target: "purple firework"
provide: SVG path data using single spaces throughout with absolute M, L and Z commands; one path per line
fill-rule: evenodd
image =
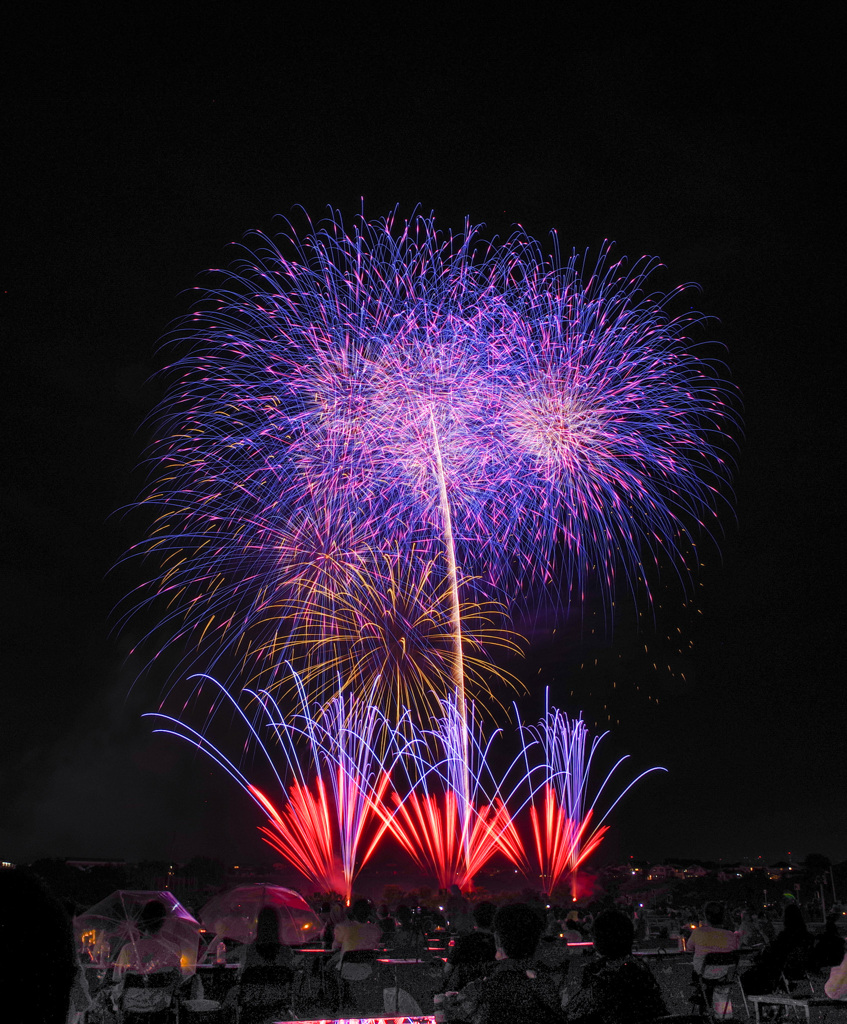
M 204 291 L 196 311 L 175 335 L 182 354 L 168 371 L 171 381 L 150 455 L 155 482 L 144 500 L 160 512 L 149 538 L 132 553 L 156 557 L 158 569 L 133 606 L 165 599 L 161 630 L 166 643 L 189 641 L 226 662 L 241 680 L 272 672 L 288 656 L 288 637 L 324 639 L 335 609 L 360 588 L 390 588 L 398 573 L 385 574 L 385 564 L 405 564 L 402 579 L 438 570 L 450 590 L 461 677 L 458 587 L 478 600 L 513 604 L 527 587 L 554 582 L 560 594 L 580 597 L 592 575 L 611 602 L 616 578 L 644 582 L 643 561 L 665 554 L 679 565 L 697 523 L 707 527 L 717 514 L 735 424 L 734 391 L 710 364 L 691 352 L 685 334 L 700 315 L 671 316 L 668 296 L 647 293 L 655 260 L 610 264 L 605 253 L 592 269 L 575 255 L 564 263 L 521 232 L 501 244 L 486 244 L 468 223 L 459 235 L 443 234 L 427 216 L 359 222 L 348 232 L 334 216 L 299 239 L 292 229 L 276 243 L 261 233 L 252 234 L 217 287 Z

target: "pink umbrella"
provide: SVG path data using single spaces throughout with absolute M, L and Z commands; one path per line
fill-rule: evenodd
M 200 918 L 207 931 L 218 937 L 229 937 L 244 943 L 255 942 L 258 912 L 266 905 L 277 909 L 279 921 L 279 942 L 288 945 L 299 945 L 311 941 L 317 941 L 321 931 L 321 924 L 317 916 L 303 897 L 295 891 L 284 887 L 262 883 L 255 883 L 241 886 L 212 898 L 200 911 Z

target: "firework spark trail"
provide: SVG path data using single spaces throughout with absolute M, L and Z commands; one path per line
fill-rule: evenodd
M 232 777 L 267 816 L 269 825 L 258 828 L 266 841 L 323 891 L 337 891 L 350 898 L 356 873 L 370 860 L 386 833 L 392 835 L 417 865 L 444 885 L 470 885 L 474 876 L 498 849 L 518 863 L 524 852 L 510 809 L 523 779 L 505 796 L 503 782 L 494 782 L 489 761 L 492 742 L 499 732 L 486 739 L 472 703 L 465 708 L 466 720 L 459 715 L 455 700 L 442 702 L 443 715 L 430 730 L 421 730 L 406 712 L 395 725 L 376 707 L 342 689 L 331 703 L 310 708 L 302 682 L 294 675 L 302 712 L 285 719 L 273 694 L 266 691 L 242 691 L 253 709 L 250 716 L 227 688 L 207 675 L 202 681 L 213 686 L 216 697 L 206 721 L 206 731 L 220 710 L 231 707 L 248 736 L 242 750 L 257 749 L 269 765 L 282 799 L 274 801 L 203 733 L 172 716 L 160 712 L 145 716 L 167 723 L 154 731 L 175 735 L 203 752 Z M 408 785 L 401 794 L 392 775 L 404 774 Z M 470 778 L 467 791 L 459 788 Z
M 440 794 L 413 792 L 402 797 L 394 790 L 391 795 L 394 805 L 393 809 L 386 807 L 383 813 L 387 830 L 426 875 L 433 877 L 440 888 L 448 888 L 454 884 L 463 889 L 471 885 L 474 877 L 498 850 L 518 857 L 521 844 L 509 810 L 499 801 L 474 807 L 467 828 L 463 827 L 460 799 L 455 792 L 448 790 Z
M 591 774 L 596 751 L 608 732 L 594 736 L 588 749 L 589 732 L 581 716 L 573 720 L 550 704 L 547 689 L 545 714 L 536 725 L 519 725 L 527 779 L 530 783 L 530 814 L 536 859 L 545 890 L 549 895 L 565 872 L 569 872 L 574 890 L 578 868 L 598 847 L 608 828 L 605 823 L 612 811 L 635 784 L 651 772 L 667 770 L 658 766 L 647 769 L 633 779 L 618 793 L 598 819 L 598 806 L 617 771 L 630 755 L 625 755 L 614 764 L 596 790 L 591 787 Z
M 207 676 L 216 696 L 205 729 L 223 708 L 231 708 L 245 727 L 248 748 L 259 749 L 270 768 L 283 799 L 276 803 L 202 733 L 162 712 L 151 716 L 168 724 L 157 730 L 177 736 L 201 750 L 232 776 L 268 817 L 268 825 L 259 827 L 264 839 L 318 887 L 351 896 L 356 873 L 370 860 L 385 835 L 391 835 L 422 870 L 436 879 L 440 887 L 467 886 L 495 853 L 500 852 L 529 876 L 534 873 L 515 821 L 528 804 L 534 854 L 545 891 L 551 893 L 566 872 L 575 886 L 578 869 L 599 845 L 609 827 L 604 823 L 626 793 L 655 767 L 641 773 L 613 798 L 598 820 L 600 801 L 626 757 L 620 758 L 596 789 L 591 789 L 592 762 L 605 733 L 590 739 L 585 723 L 548 706 L 538 725 L 519 725 L 522 748 L 517 758 L 495 780 L 491 748 L 501 729 L 486 737 L 472 701 L 460 712 L 455 695 L 442 701 L 442 717 L 423 731 L 407 711 L 395 725 L 377 707 L 341 688 L 331 703 L 310 707 L 302 681 L 294 675 L 302 711 L 286 720 L 273 694 L 244 690 L 253 712 L 250 717 L 226 687 Z
M 465 862 L 470 866 L 471 858 L 471 837 L 468 820 L 471 804 L 468 725 L 464 666 L 461 609 L 451 514 L 443 463 L 434 413 L 431 409 L 431 416 L 442 525 L 447 562 L 454 655 L 454 669 L 453 678 L 455 691 L 447 705 L 450 717 L 458 722 L 459 730 L 449 729 L 452 738 L 453 756 L 449 760 L 455 763 L 451 773 L 457 798 Z
M 298 657 L 308 661 L 311 641 L 327 630 L 351 580 L 380 577 L 383 556 L 418 567 L 455 564 L 470 598 L 514 603 L 536 584 L 554 583 L 567 598 L 581 599 L 592 576 L 611 605 L 618 576 L 634 590 L 647 586 L 645 561 L 680 563 L 696 522 L 709 529 L 720 504 L 736 422 L 733 390 L 710 364 L 688 351 L 685 335 L 699 315 L 672 316 L 666 309 L 673 297 L 646 292 L 656 261 L 610 264 L 604 253 L 593 269 L 575 255 L 565 263 L 522 234 L 486 248 L 470 224 L 457 236 L 441 234 L 428 217 L 407 220 L 361 221 L 348 234 L 338 218 L 283 241 L 289 256 L 262 234 L 205 298 L 177 340 L 188 347 L 170 370 L 176 379 L 159 415 L 160 440 L 150 450 L 156 482 L 145 500 L 162 511 L 151 536 L 133 554 L 154 557 L 160 567 L 136 600 L 136 608 L 165 600 L 158 636 L 221 668 L 230 680 L 274 678 L 292 636 L 305 643 Z M 443 660 L 443 695 L 458 657 Z M 454 543 L 444 541 L 448 510 Z
M 515 804 L 525 781 L 523 777 L 506 793 L 517 760 L 506 770 L 499 782 L 494 779 L 490 759 L 491 747 L 500 730 L 486 738 L 472 701 L 460 712 L 455 695 L 442 701 L 442 717 L 434 722 L 432 729 L 423 730 L 410 723 L 411 739 L 406 745 L 406 756 L 397 762 L 405 770 L 407 786 L 402 794 L 395 783 L 388 800 L 376 809 L 386 829 L 422 870 L 445 888 L 455 883 L 464 888 L 472 883 L 473 877 L 498 850 L 519 866 L 526 860 L 513 818 L 524 806 Z M 524 757 L 532 743 L 525 746 Z
M 342 692 L 321 708 L 311 708 L 301 680 L 294 674 L 301 712 L 286 719 L 273 695 L 267 691 L 242 691 L 254 707 L 251 719 L 228 689 L 207 675 L 201 678 L 215 687 L 218 696 L 206 725 L 222 707 L 230 707 L 246 728 L 247 746 L 262 752 L 285 802 L 278 806 L 202 733 L 173 717 L 159 712 L 148 716 L 166 722 L 167 727 L 154 730 L 176 736 L 194 745 L 224 769 L 268 816 L 269 827 L 259 827 L 264 839 L 324 891 L 339 891 L 349 899 L 356 874 L 369 859 L 386 827 L 376 810 L 382 806 L 394 764 L 407 753 L 408 746 L 401 734 L 407 723 L 405 718 L 393 725 L 375 705 Z M 360 849 L 369 832 L 376 832 L 363 856 Z
M 323 780 L 319 777 L 315 781 L 316 794 L 296 781 L 291 785 L 287 802 L 280 811 L 255 785 L 247 784 L 246 791 L 268 815 L 270 827 L 258 826 L 266 842 L 286 858 L 302 875 L 306 877 L 322 891 L 348 894 L 348 884 L 334 844 L 333 813 Z

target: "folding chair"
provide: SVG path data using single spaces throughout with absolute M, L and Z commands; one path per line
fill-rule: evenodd
M 122 976 L 123 986 L 117 1006 L 117 1024 L 132 1024 L 136 1021 L 142 1021 L 146 1024 L 164 1024 L 168 1021 L 177 1021 L 179 1008 L 177 990 L 182 980 L 179 969 L 146 973 L 127 972 Z
M 756 1022 L 775 1018 L 771 1016 L 765 1017 L 767 1013 L 780 1013 L 779 1020 L 793 1020 L 810 1022 L 815 1019 L 821 1021 L 831 1021 L 842 1020 L 847 1022 L 847 1002 L 820 997 L 795 997 L 784 993 L 753 994 L 749 998 L 754 1007 L 755 1014 L 753 1018 Z
M 796 969 L 790 972 L 784 969 L 780 972 L 779 989 L 794 998 L 805 998 L 815 995 L 815 984 L 809 971 L 805 970 L 801 973 Z M 819 985 L 822 992 L 823 984 Z
M 245 968 L 239 980 L 236 1001 L 236 1024 L 248 1024 L 252 1021 L 263 1020 L 272 1015 L 289 1016 L 290 1001 L 293 972 L 290 967 L 282 965 L 256 965 Z
M 697 975 L 698 984 L 705 1003 L 705 1014 L 707 1019 L 718 1022 L 723 1021 L 732 1010 L 730 995 L 732 988 L 738 977 L 738 968 L 741 956 L 740 951 L 735 951 L 707 953 L 704 958 L 701 971 Z M 721 973 L 710 977 L 705 976 L 710 969 L 721 969 Z M 719 998 L 721 1005 L 719 1009 L 714 1006 Z M 741 992 L 747 1010 L 746 1000 L 742 987 Z M 723 997 L 714 998 L 720 992 L 724 993 Z
M 378 970 L 377 958 L 383 954 L 377 950 L 351 950 L 342 955 L 338 965 L 339 999 L 343 1007 L 347 994 L 350 1001 L 359 1002 L 353 999 L 354 993 L 361 997 L 365 990 L 369 987 L 367 983 L 374 978 Z
M 370 976 L 375 970 L 378 957 L 386 955 L 382 951 L 369 949 L 349 951 L 342 955 L 339 962 L 339 974 L 346 980 L 363 980 Z

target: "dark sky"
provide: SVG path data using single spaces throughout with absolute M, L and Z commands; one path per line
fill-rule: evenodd
M 579 24 L 558 4 L 538 4 L 504 17 L 459 15 L 412 23 L 378 21 L 364 4 L 355 18 L 324 4 L 307 20 L 232 9 L 217 18 L 205 7 L 177 24 L 136 13 L 137 22 L 54 21 L 21 29 L 5 62 L 6 262 L 2 284 L 8 470 L 3 491 L 3 672 L 0 858 L 21 861 L 43 855 L 187 858 L 201 852 L 248 860 L 264 856 L 251 806 L 228 779 L 140 719 L 160 698 L 155 673 L 129 692 L 141 665 L 125 656 L 135 635 L 110 636 L 110 610 L 139 579 L 137 568 L 108 572 L 143 527 L 139 518 L 115 515 L 142 487 L 143 421 L 159 397 L 157 344 L 172 319 L 188 310 L 199 271 L 226 261 L 226 244 L 302 204 L 317 218 L 329 206 L 376 217 L 420 203 L 444 227 L 461 228 L 465 217 L 503 235 L 517 222 L 541 239 L 554 227 L 566 252 L 615 239 L 619 254 L 660 256 L 670 284 L 697 280 L 704 290 L 697 301 L 744 397 L 745 430 L 736 479 L 737 520 L 724 515 L 720 552 L 706 546 L 695 606 L 686 609 L 669 579 L 656 629 L 623 614 L 613 640 L 598 642 L 563 622 L 555 635 L 539 630 L 521 673 L 539 698 L 540 680 L 550 682 L 563 709 L 613 717 L 608 756 L 631 753 L 633 766 L 665 765 L 670 773 L 646 780 L 616 814 L 608 850 L 623 857 L 781 858 L 816 852 L 847 859 L 847 710 L 840 653 L 843 622 L 835 485 L 839 475 L 835 348 L 844 277 L 834 145 L 837 105 L 827 76 L 833 27 L 791 19 L 652 23 L 633 13 L 626 22 Z

